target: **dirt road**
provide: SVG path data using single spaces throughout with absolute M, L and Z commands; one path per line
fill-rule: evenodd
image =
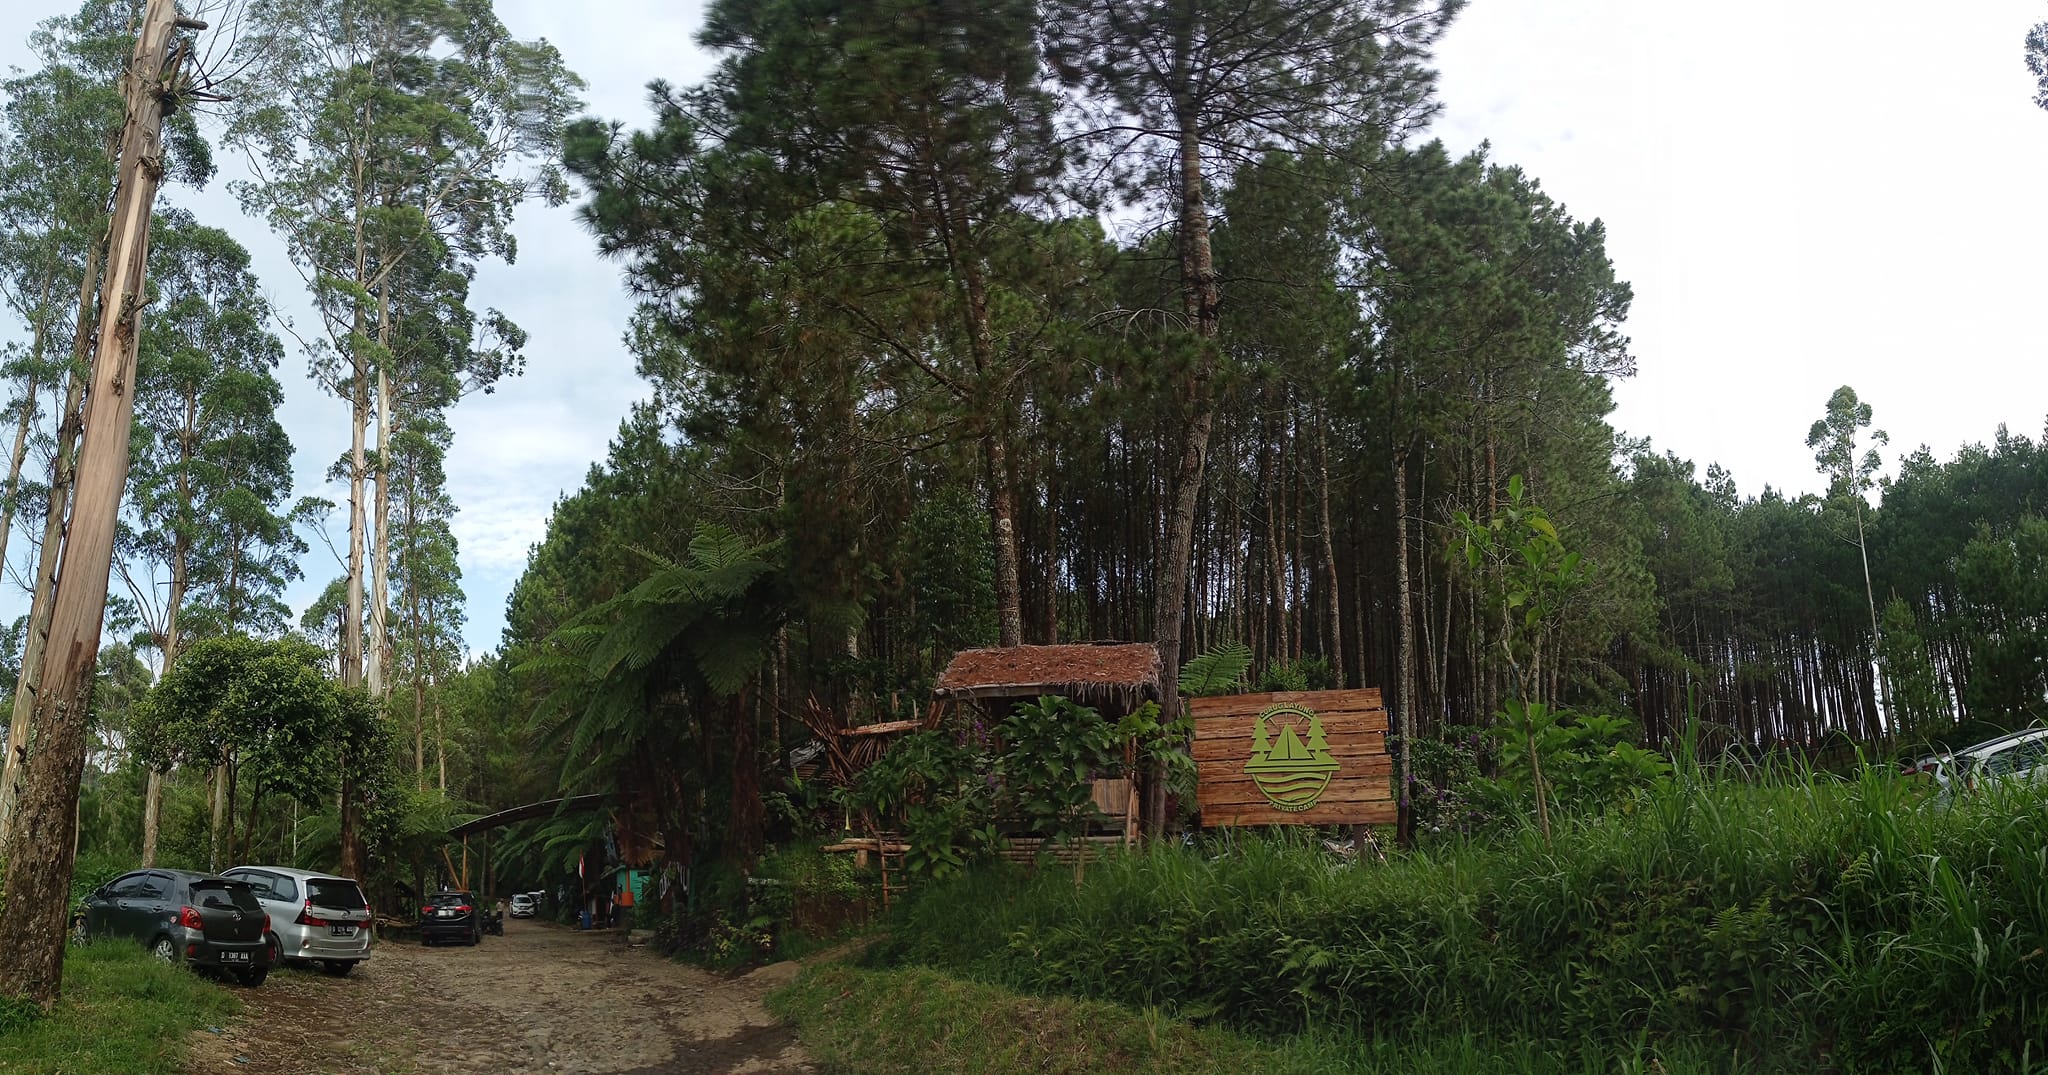
M 196 1033 L 189 1075 L 259 1071 L 356 1075 L 470 1073 L 553 1073 L 557 1075 L 776 1075 L 812 1071 L 789 1030 L 776 1024 L 762 1006 L 761 995 L 793 973 L 793 964 L 767 968 L 742 978 L 725 979 L 625 946 L 619 933 L 582 933 L 530 921 L 511 920 L 503 937 L 486 937 L 480 946 L 423 948 L 416 942 L 382 941 L 349 978 L 335 979 L 313 970 L 280 969 L 259 989 L 237 989 L 245 1009 L 231 1024 Z

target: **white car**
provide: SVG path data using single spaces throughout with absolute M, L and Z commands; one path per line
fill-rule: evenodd
M 373 914 L 359 885 L 354 880 L 302 870 L 268 866 L 241 866 L 223 872 L 222 876 L 248 883 L 271 921 L 272 962 L 318 962 L 326 973 L 342 977 L 371 956 Z
M 526 918 L 533 917 L 537 911 L 537 904 L 532 896 L 524 893 L 512 895 L 509 902 L 509 916 L 515 918 Z
M 1933 755 L 1920 760 L 1910 771 L 1934 776 L 1943 796 L 1977 788 L 1987 781 L 2022 780 L 2037 782 L 2048 781 L 2048 728 L 2035 727 L 2003 735 L 1951 753 Z

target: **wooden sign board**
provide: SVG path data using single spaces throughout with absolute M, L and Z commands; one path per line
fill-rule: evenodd
M 1197 770 L 1197 794 L 1203 826 L 1286 824 L 1313 825 L 1388 824 L 1396 822 L 1397 808 L 1393 793 L 1393 764 L 1386 745 L 1388 717 L 1378 689 L 1269 693 L 1196 698 L 1188 700 L 1194 727 L 1192 751 Z

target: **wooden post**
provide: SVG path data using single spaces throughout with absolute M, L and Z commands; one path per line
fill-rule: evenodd
M 127 474 L 137 352 L 153 202 L 162 178 L 161 125 L 166 110 L 177 97 L 181 52 L 174 52 L 174 37 L 180 28 L 203 29 L 203 24 L 178 18 L 172 0 L 149 0 L 123 84 L 126 112 L 94 357 L 84 414 L 74 504 L 62 552 L 50 624 L 13 825 L 6 840 L 8 913 L 0 918 L 0 998 L 51 1007 L 60 994 L 73 869 L 77 798 L 85 756 L 88 709 L 102 627 L 117 519 Z
M 469 866 L 469 842 L 467 832 L 462 836 L 462 847 L 461 890 L 470 891 L 468 870 Z

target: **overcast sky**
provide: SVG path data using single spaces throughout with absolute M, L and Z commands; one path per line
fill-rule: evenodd
M 1641 372 L 1617 388 L 1616 427 L 1698 463 L 1722 462 L 1748 496 L 1768 485 L 1795 493 L 1819 488 L 1803 435 L 1838 385 L 1854 385 L 1892 436 L 1891 458 L 1925 442 L 1943 459 L 2005 425 L 2037 437 L 2048 414 L 2048 257 L 2048 113 L 2035 107 L 2020 45 L 2029 25 L 2048 20 L 2048 0 L 1977 0 L 1945 10 L 1876 0 L 1679 5 L 1628 0 L 1474 0 L 1440 48 L 1444 112 L 1436 132 L 1458 151 L 1491 141 L 1495 161 L 1521 165 L 1578 218 L 1606 221 L 1609 254 L 1637 296 L 1628 326 Z M 469 603 L 466 638 L 475 653 L 498 644 L 505 598 L 557 497 L 576 488 L 641 390 L 620 337 L 631 309 L 615 265 L 601 261 L 570 210 L 531 206 L 520 215 L 518 263 L 482 267 L 473 304 L 501 308 L 531 333 L 526 377 L 457 407 L 448 473 Z M 703 6 L 694 2 L 503 0 L 499 14 L 517 36 L 550 38 L 587 82 L 590 112 L 642 125 L 648 80 L 694 81 L 709 64 L 692 42 Z M 297 447 L 298 492 L 346 501 L 323 475 L 347 445 L 346 407 L 305 380 L 303 357 L 287 359 L 285 423 Z M 235 170 L 224 158 L 223 177 L 205 192 L 174 191 L 169 200 L 238 235 L 277 304 L 310 330 L 301 283 L 265 226 L 243 219 L 224 186 Z M 304 580 L 287 595 L 301 609 L 342 569 L 315 536 Z M 64 0 L 11 0 L 17 29 L 67 10 Z M 0 67 L 29 63 L 22 40 L 0 40 Z M 345 541 L 345 514 L 337 513 L 334 546 Z

